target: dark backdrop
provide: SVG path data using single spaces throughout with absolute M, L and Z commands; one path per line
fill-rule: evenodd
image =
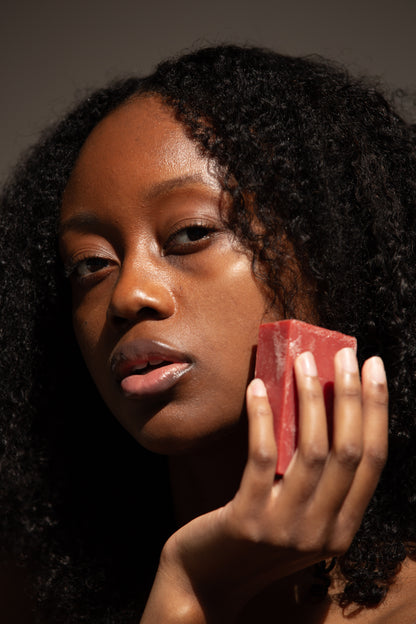
M 225 41 L 263 45 L 291 54 L 319 53 L 345 63 L 356 73 L 367 73 L 377 76 L 392 87 L 416 88 L 416 0 L 244 0 L 200 2 L 196 0 L 1 0 L 0 5 L 0 64 L 2 88 L 0 99 L 1 126 L 0 157 L 0 181 L 4 177 L 23 149 L 35 141 L 40 130 L 63 111 L 88 87 L 100 85 L 113 77 L 133 72 L 148 72 L 161 58 L 200 44 L 217 43 Z

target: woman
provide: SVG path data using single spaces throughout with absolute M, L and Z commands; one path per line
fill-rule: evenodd
M 11 561 L 24 557 L 29 576 L 37 586 L 41 621 L 135 621 L 143 610 L 142 622 L 301 621 L 337 623 L 352 615 L 356 622 L 412 621 L 414 588 L 415 492 L 413 391 L 414 367 L 414 263 L 415 150 L 413 130 L 392 111 L 381 95 L 325 63 L 285 57 L 266 51 L 229 46 L 204 50 L 162 65 L 149 78 L 128 80 L 93 94 L 42 140 L 5 191 L 3 212 L 3 348 L 4 455 L 5 551 Z M 268 404 L 261 382 L 248 383 L 253 375 L 253 354 L 260 322 L 293 316 L 356 336 L 363 383 L 351 351 L 338 353 L 334 434 L 328 436 L 322 397 L 310 354 L 303 354 L 296 364 L 301 420 L 298 452 L 281 482 L 274 481 L 275 450 Z M 91 385 L 70 332 L 70 296 L 64 272 L 72 288 L 72 319 L 78 346 L 107 409 Z M 390 457 L 376 488 L 386 456 L 387 389 L 382 361 L 390 381 Z M 164 461 L 146 451 L 168 456 L 172 503 Z M 110 420 L 108 407 L 124 429 Z M 57 233 L 62 263 L 57 262 Z

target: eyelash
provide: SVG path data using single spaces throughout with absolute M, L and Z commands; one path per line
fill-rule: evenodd
M 85 280 L 97 273 L 102 269 L 108 268 L 108 264 L 111 263 L 109 259 L 104 257 L 85 254 L 84 256 L 77 258 L 75 261 L 67 263 L 64 269 L 65 275 L 68 278 L 74 277 L 79 280 Z M 83 276 L 75 273 L 79 271 L 83 264 L 98 262 L 104 263 L 97 270 Z
M 163 255 L 185 255 L 203 249 L 208 243 L 211 237 L 219 231 L 219 228 L 212 225 L 201 222 L 196 222 L 187 225 L 179 227 L 169 235 L 163 247 Z M 96 280 L 100 271 L 109 268 L 111 260 L 105 257 L 86 254 L 67 264 L 64 269 L 66 278 L 74 278 L 80 281 L 85 281 L 92 278 Z M 99 268 L 84 275 L 79 274 L 82 265 L 89 263 L 96 263 L 100 264 Z M 189 239 L 191 232 L 202 234 L 193 240 L 191 239 L 187 242 L 178 242 L 179 234 L 188 232 Z
M 168 238 L 163 247 L 164 255 L 174 254 L 177 255 L 185 255 L 188 253 L 192 253 L 205 247 L 211 237 L 219 231 L 219 227 L 202 222 L 197 221 L 195 222 L 180 226 L 168 236 Z M 187 242 L 178 242 L 179 235 L 186 232 L 188 233 L 188 237 L 191 232 L 196 233 L 201 233 L 202 230 L 202 235 L 193 240 L 191 239 Z

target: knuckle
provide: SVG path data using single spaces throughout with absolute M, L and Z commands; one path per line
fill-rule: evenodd
M 259 418 L 268 418 L 272 415 L 271 408 L 263 401 L 258 401 L 256 406 L 255 408 L 255 412 Z
M 339 390 L 338 394 L 339 398 L 347 400 L 361 401 L 361 388 L 358 382 L 353 384 L 343 385 Z
M 282 527 L 279 534 L 279 547 L 289 550 L 293 550 L 302 551 L 302 546 L 296 529 L 291 528 L 287 527 Z
M 345 443 L 339 448 L 335 450 L 336 459 L 345 469 L 355 470 L 361 461 L 363 453 L 362 446 L 357 443 L 351 442 L 349 443 Z
M 318 553 L 324 558 L 338 556 L 344 554 L 350 546 L 354 535 L 354 530 L 350 530 L 350 526 L 339 526 L 337 522 L 335 525 L 324 523 L 316 523 L 308 532 L 302 531 L 302 534 L 297 534 L 288 541 L 289 546 L 306 555 L 315 555 Z
M 343 554 L 347 551 L 351 544 L 355 533 L 349 530 L 348 531 L 338 530 L 335 535 L 330 541 L 328 545 L 328 550 L 332 556 L 339 556 Z
M 365 384 L 363 390 L 364 401 L 365 400 L 375 405 L 378 405 L 384 407 L 388 407 L 389 395 L 388 390 L 386 385 L 374 382 L 369 384 Z
M 316 404 L 323 400 L 323 395 L 322 390 L 318 382 L 311 385 L 303 390 L 303 398 L 305 402 L 310 403 Z
M 252 542 L 257 543 L 260 539 L 259 529 L 256 523 L 245 518 L 244 522 L 241 522 L 239 526 L 238 536 L 240 540 L 247 542 Z
M 317 444 L 310 444 L 307 448 L 301 449 L 302 458 L 306 465 L 310 469 L 321 469 L 325 463 L 327 459 L 327 449 Z
M 388 395 L 385 391 L 384 393 L 378 392 L 371 392 L 365 397 L 368 402 L 372 405 L 377 408 L 387 409 L 388 407 Z
M 270 450 L 266 448 L 257 448 L 252 451 L 251 456 L 251 460 L 253 464 L 257 469 L 262 470 L 269 470 L 275 467 L 276 463 L 276 458 L 275 454 Z
M 238 529 L 236 532 L 238 539 L 246 543 L 256 544 L 260 544 L 267 540 L 267 536 L 265 530 L 262 524 L 259 520 L 258 516 L 248 515 L 239 522 Z
M 333 557 L 335 557 L 343 555 L 348 549 L 351 544 L 352 540 L 348 540 L 344 539 L 346 540 L 336 540 L 336 542 L 330 545 L 328 549 L 328 553 Z
M 297 550 L 305 554 L 312 554 L 324 552 L 327 550 L 326 543 L 325 533 L 322 527 L 316 527 L 311 529 L 307 533 L 303 532 L 298 538 L 295 545 Z
M 322 551 L 322 547 L 320 541 L 316 539 L 299 539 L 297 543 L 292 546 L 296 545 L 296 549 L 300 552 L 306 555 L 311 554 Z
M 387 448 L 373 447 L 368 447 L 365 451 L 365 455 L 366 461 L 372 468 L 379 472 L 384 468 L 387 458 Z

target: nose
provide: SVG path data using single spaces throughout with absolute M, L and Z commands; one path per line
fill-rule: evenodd
M 130 263 L 124 263 L 113 291 L 107 312 L 107 318 L 114 325 L 126 324 L 146 319 L 162 320 L 174 314 L 176 308 L 175 299 L 169 280 L 166 274 L 155 266 Z

